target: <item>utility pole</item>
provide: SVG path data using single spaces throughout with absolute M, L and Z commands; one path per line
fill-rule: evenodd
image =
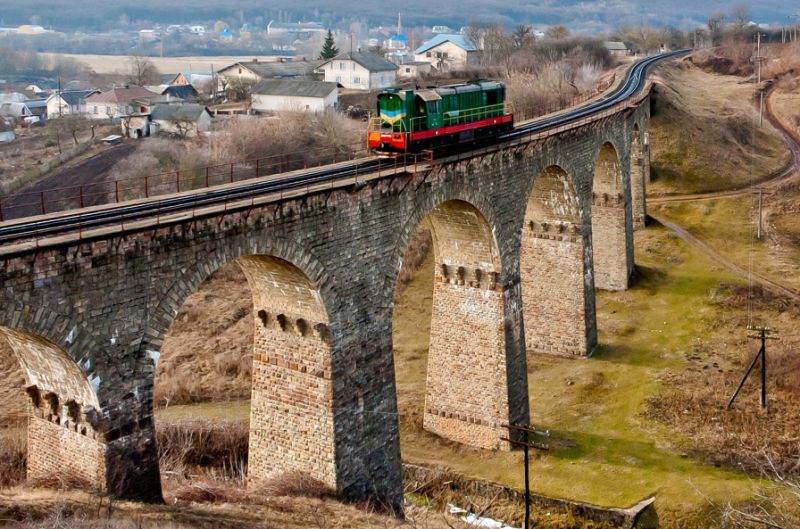
M 762 409 L 768 412 L 768 408 L 766 378 L 767 369 L 766 360 L 766 339 L 777 339 L 774 335 L 774 331 L 767 327 L 748 327 L 747 331 L 755 331 L 747 336 L 751 338 L 760 339 L 761 345 L 759 350 L 748 369 L 734 394 L 729 401 L 726 409 L 730 409 L 756 364 L 760 361 L 761 365 L 761 383 L 760 404 Z
M 530 499 L 529 468 L 529 449 L 532 448 L 542 450 L 549 450 L 549 446 L 530 442 L 529 434 L 531 434 L 549 437 L 549 431 L 541 432 L 529 425 L 521 425 L 510 424 L 502 426 L 509 430 L 509 437 L 500 439 L 506 441 L 513 445 L 523 447 L 524 463 L 525 503 L 525 515 L 523 529 L 530 529 L 530 518 L 531 512 L 530 507 L 531 503 Z M 524 433 L 524 441 L 512 439 L 511 431 L 520 432 Z
M 762 235 L 762 208 L 763 188 L 759 187 L 758 192 L 759 192 L 758 199 L 758 219 L 757 238 L 761 241 Z

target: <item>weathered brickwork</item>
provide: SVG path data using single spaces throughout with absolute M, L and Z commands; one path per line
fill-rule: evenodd
M 66 420 L 61 424 L 57 423 L 58 417 L 46 418 L 37 410 L 30 414 L 27 433 L 27 450 L 33 457 L 28 457 L 27 468 L 27 478 L 33 482 L 48 483 L 59 482 L 72 486 L 77 485 L 90 489 L 105 492 L 106 488 L 105 447 L 104 443 L 96 439 L 96 435 L 90 427 Z
M 595 167 L 592 200 L 592 245 L 596 287 L 605 290 L 622 290 L 627 289 L 633 263 L 628 257 L 628 250 L 633 236 L 626 229 L 627 217 L 631 215 L 630 201 L 625 193 L 623 186 L 625 181 L 621 169 L 620 159 L 614 146 L 610 143 L 604 143 L 600 149 Z
M 300 471 L 336 489 L 336 477 L 334 453 L 332 372 L 330 339 L 327 316 L 318 291 L 304 273 L 290 263 L 267 256 L 248 256 L 238 261 L 246 276 L 253 296 L 255 321 L 248 473 L 248 486 L 252 487 L 286 472 Z
M 640 106 L 559 135 L 495 149 L 470 158 L 453 159 L 409 173 L 386 176 L 271 203 L 245 203 L 222 210 L 131 224 L 95 233 L 83 232 L 81 241 L 63 238 L 12 251 L 0 247 L 0 327 L 37 337 L 70 360 L 36 373 L 36 381 L 56 380 L 57 365 L 73 365 L 73 385 L 41 389 L 43 403 L 70 400 L 95 400 L 77 420 L 93 426 L 68 443 L 100 443 L 100 456 L 80 464 L 82 476 L 104 475 L 104 490 L 117 497 L 157 501 L 161 496 L 152 414 L 153 369 L 166 333 L 185 298 L 223 264 L 236 261 L 242 266 L 254 293 L 254 368 L 251 478 L 257 481 L 284 470 L 308 471 L 350 498 L 378 497 L 399 509 L 402 504 L 400 449 L 392 351 L 392 314 L 396 280 L 409 239 L 424 218 L 431 217 L 437 268 L 425 425 L 444 436 L 485 447 L 506 448 L 499 441 L 499 423 L 529 421 L 525 340 L 532 349 L 586 354 L 596 339 L 594 287 L 624 288 L 633 266 L 630 139 L 635 125 L 646 131 L 647 100 Z M 578 217 L 553 222 L 528 216 L 531 197 L 538 177 L 551 165 L 564 171 L 577 198 Z M 562 303 L 541 303 L 529 300 L 523 292 L 546 274 L 551 282 L 563 281 Z M 63 435 L 39 435 L 29 455 L 31 462 L 58 451 Z M 64 403 L 58 421 L 37 428 L 63 427 L 76 405 Z M 36 348 L 16 347 L 26 366 L 36 365 Z M 609 190 L 594 175 L 615 175 Z M 562 334 L 546 329 L 559 320 Z M 600 152 L 611 145 L 611 158 Z M 88 387 L 88 397 L 74 398 Z
M 645 178 L 644 174 L 645 164 L 645 154 L 643 148 L 643 143 L 638 125 L 635 125 L 633 131 L 631 139 L 631 164 L 630 168 L 631 186 L 631 199 L 633 219 L 633 230 L 644 229 L 646 216 Z
M 560 167 L 552 166 L 545 169 L 538 178 L 528 199 L 520 251 L 520 269 L 522 280 L 523 305 L 525 309 L 525 329 L 526 347 L 530 352 L 570 355 L 586 355 L 591 353 L 596 344 L 596 324 L 593 311 L 587 311 L 587 296 L 594 296 L 586 287 L 586 263 L 584 257 L 584 234 L 580 224 L 581 214 L 578 199 L 568 174 Z

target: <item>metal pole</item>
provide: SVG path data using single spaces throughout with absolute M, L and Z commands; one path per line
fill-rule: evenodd
M 766 410 L 768 407 L 767 399 L 766 380 L 766 374 L 767 370 L 766 361 L 766 330 L 762 329 L 761 332 L 761 359 L 762 363 L 761 384 L 761 407 Z
M 758 206 L 758 217 L 757 238 L 760 240 L 762 237 L 762 203 L 763 189 L 759 187 Z
M 759 115 L 759 128 L 763 127 L 763 118 L 764 98 L 764 94 L 762 90 L 760 93 Z
M 525 432 L 525 443 L 523 446 L 524 450 L 525 488 L 525 522 L 524 529 L 530 529 L 530 496 L 529 473 L 529 435 L 527 429 Z
M 762 350 L 756 355 L 754 359 L 740 383 L 737 389 L 729 401 L 727 408 L 729 409 L 738 395 L 750 374 L 755 366 L 758 362 L 760 358 L 761 352 L 764 350 L 762 345 Z

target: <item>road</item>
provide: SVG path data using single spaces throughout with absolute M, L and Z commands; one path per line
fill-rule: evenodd
M 800 292 L 779 283 L 771 280 L 756 272 L 746 270 L 737 264 L 727 256 L 707 244 L 679 225 L 660 214 L 649 212 L 648 215 L 657 221 L 688 245 L 705 254 L 715 262 L 723 265 L 736 275 L 746 280 L 755 282 L 772 292 L 800 302 Z M 786 129 L 780 121 L 773 114 L 769 96 L 773 92 L 770 90 L 766 98 L 765 115 L 772 125 L 780 131 L 792 153 L 792 158 L 786 167 L 772 174 L 763 177 L 757 186 L 768 192 L 773 191 L 790 179 L 796 176 L 800 166 L 800 144 L 792 132 Z M 751 186 L 741 189 L 690 195 L 682 195 L 667 197 L 647 197 L 647 204 L 657 204 L 698 201 L 743 196 L 754 193 L 757 188 Z

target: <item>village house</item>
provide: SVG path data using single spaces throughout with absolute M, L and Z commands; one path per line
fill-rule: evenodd
M 151 134 L 167 134 L 185 138 L 192 138 L 209 131 L 211 127 L 212 117 L 207 108 L 203 105 L 195 103 L 180 103 L 176 104 L 157 104 L 153 107 L 150 117 Z
M 432 66 L 431 62 L 417 61 L 410 62 L 399 64 L 398 77 L 404 79 L 410 79 L 417 78 L 429 74 L 432 70 Z
M 461 70 L 473 64 L 478 51 L 476 46 L 463 35 L 457 34 L 438 34 L 415 50 L 415 62 L 430 62 L 436 70 L 444 71 Z
M 322 63 L 315 71 L 324 74 L 324 81 L 336 83 L 345 88 L 357 90 L 377 90 L 391 86 L 396 83 L 398 66 L 384 58 L 373 53 L 360 51 L 340 54 L 336 57 Z
M 86 98 L 87 116 L 93 119 L 118 119 L 124 116 L 136 113 L 146 113 L 149 109 L 142 103 L 159 95 L 140 86 L 131 85 L 123 87 L 116 87 L 106 91 L 92 94 Z M 134 106 L 134 100 L 139 102 Z
M 602 44 L 610 53 L 613 56 L 628 56 L 633 55 L 633 48 L 632 44 L 624 42 L 618 41 L 607 41 Z
M 265 79 L 296 78 L 311 77 L 313 72 L 313 64 L 305 61 L 294 61 L 282 59 L 278 61 L 271 61 L 267 62 L 255 60 L 237 62 L 222 69 L 217 72 L 218 92 L 223 92 L 234 83 L 245 83 L 253 85 L 260 81 Z
M 86 98 L 91 95 L 97 93 L 101 93 L 97 90 L 76 90 L 72 91 L 64 91 L 52 94 L 46 101 L 47 111 L 48 118 L 57 118 L 62 116 L 75 115 L 82 115 L 87 113 L 86 106 Z
M 338 105 L 338 87 L 336 83 L 289 79 L 281 79 L 279 80 L 265 80 L 258 83 L 251 92 L 251 108 L 256 112 L 285 111 L 323 112 L 329 109 L 335 109 Z
M 187 101 L 196 101 L 200 99 L 200 95 L 193 85 L 189 84 L 184 85 L 169 85 L 161 90 L 160 95 L 168 97 L 170 99 L 175 99 Z
M 213 80 L 213 75 L 211 71 L 201 73 L 189 72 L 180 72 L 174 75 L 167 75 L 162 78 L 165 84 L 172 86 L 179 86 L 192 85 L 197 89 L 205 86 Z

